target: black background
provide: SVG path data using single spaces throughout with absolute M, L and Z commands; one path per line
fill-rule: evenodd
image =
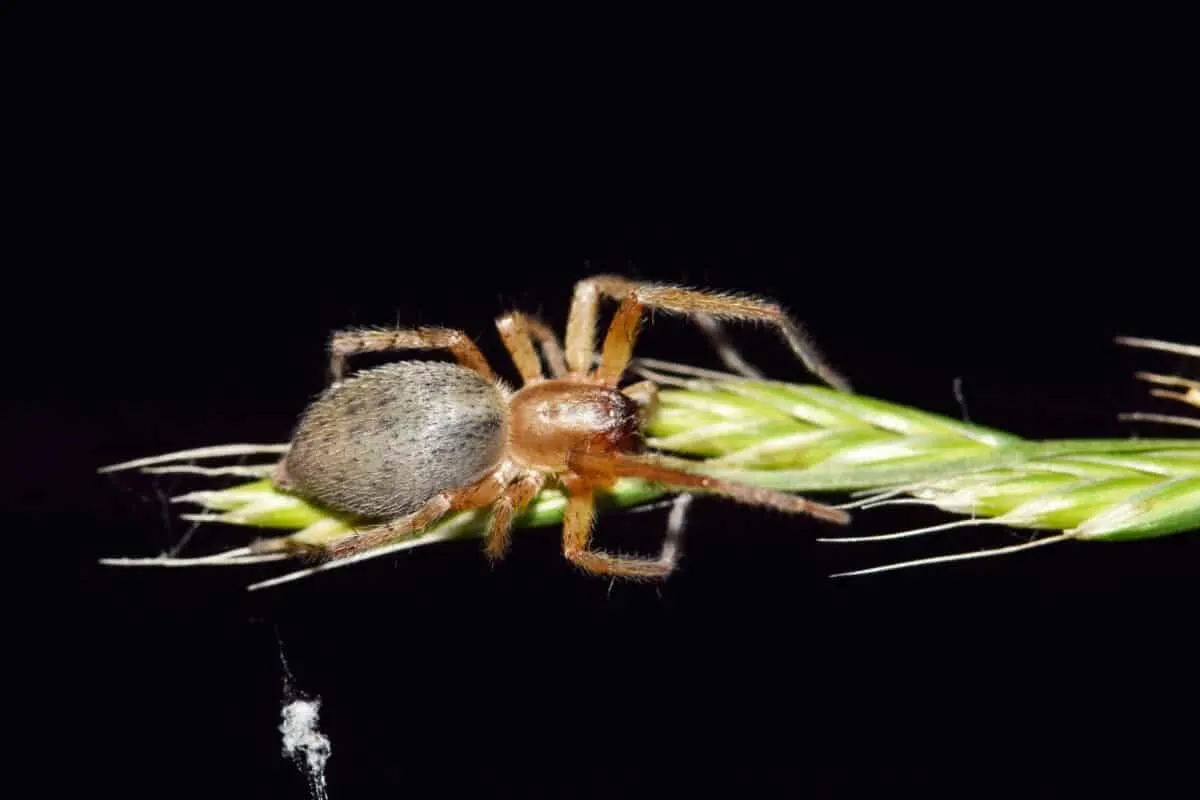
M 510 557 L 493 570 L 473 543 L 431 547 L 264 594 L 242 590 L 269 570 L 142 571 L 95 567 L 99 556 L 157 554 L 187 530 L 162 502 L 195 482 L 93 474 L 101 464 L 188 447 L 243 441 L 284 441 L 301 407 L 324 383 L 326 335 L 342 325 L 436 324 L 465 329 L 509 378 L 513 374 L 490 321 L 509 307 L 536 311 L 561 328 L 574 281 L 596 271 L 758 293 L 786 303 L 861 393 L 961 417 L 952 384 L 960 378 L 969 419 L 1031 437 L 1188 434 L 1116 421 L 1119 410 L 1179 411 L 1148 399 L 1134 369 L 1198 373 L 1200 364 L 1115 347 L 1116 333 L 1197 342 L 1194 226 L 1187 118 L 1171 90 L 1115 69 L 1016 74 L 1011 57 L 967 75 L 942 66 L 798 68 L 789 90 L 755 92 L 736 81 L 635 83 L 650 99 L 636 103 L 606 78 L 557 83 L 548 64 L 531 67 L 546 83 L 528 96 L 483 68 L 454 75 L 444 62 L 397 63 L 382 44 L 328 52 L 316 24 L 304 42 L 264 33 L 231 62 L 225 49 L 166 36 L 62 62 L 38 61 L 57 89 L 33 98 L 22 164 L 34 178 L 20 192 L 32 236 L 19 258 L 37 291 L 11 300 L 21 327 L 12 374 L 38 376 L 10 395 L 4 433 L 23 534 L 67 581 L 63 589 L 30 589 L 39 608 L 56 609 L 33 663 L 56 681 L 44 748 L 61 766 L 46 779 L 84 780 L 124 796 L 304 797 L 303 780 L 279 751 L 280 644 L 302 691 L 323 697 L 322 728 L 331 738 L 330 796 L 629 796 L 730 789 L 745 797 L 867 794 L 931 783 L 981 790 L 1069 787 L 1131 760 L 1156 774 L 1176 763 L 1173 729 L 1193 730 L 1197 541 L 1188 535 L 1135 544 L 1070 544 L 991 561 L 832 582 L 831 571 L 1014 540 L 1002 531 L 875 546 L 815 545 L 819 525 L 705 500 L 695 503 L 680 572 L 662 587 L 614 585 L 578 574 L 561 558 L 553 531 L 521 532 Z M 660 319 L 644 334 L 640 353 L 716 366 L 700 335 L 678 320 Z M 662 512 L 604 518 L 600 541 L 652 550 L 665 520 Z M 769 333 L 739 329 L 736 340 L 774 378 L 802 380 L 803 372 Z M 856 532 L 884 532 L 942 517 L 882 510 L 858 516 Z M 203 549 L 244 540 L 245 531 L 205 528 L 192 540 Z

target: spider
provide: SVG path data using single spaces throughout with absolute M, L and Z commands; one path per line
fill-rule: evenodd
M 846 524 L 847 513 L 794 495 L 695 474 L 641 449 L 641 428 L 655 401 L 657 387 L 649 380 L 621 387 L 647 309 L 687 315 L 715 337 L 720 320 L 755 321 L 773 325 L 808 368 L 839 389 L 848 387 L 827 367 L 781 307 L 761 299 L 599 275 L 577 283 L 567 323 L 565 349 L 547 324 L 517 311 L 498 317 L 496 325 L 524 383 L 515 391 L 499 380 L 474 342 L 463 332 L 439 327 L 335 332 L 330 341 L 332 384 L 301 416 L 287 453 L 273 476 L 277 486 L 369 526 L 317 547 L 300 546 L 321 560 L 347 557 L 415 533 L 452 512 L 491 506 L 492 514 L 484 550 L 494 562 L 508 550 L 514 517 L 552 480 L 568 496 L 561 536 L 564 557 L 590 574 L 630 579 L 661 579 L 675 568 L 674 547 L 654 559 L 606 553 L 591 546 L 595 492 L 628 475 L 687 492 L 711 493 L 745 503 Z M 345 379 L 346 359 L 355 354 L 401 350 L 447 350 L 457 362 L 403 361 L 370 368 Z M 596 357 L 596 329 L 600 300 L 605 297 L 620 301 Z M 260 552 L 296 548 L 286 538 L 260 540 L 254 548 Z M 726 364 L 740 363 L 732 349 L 717 342 Z

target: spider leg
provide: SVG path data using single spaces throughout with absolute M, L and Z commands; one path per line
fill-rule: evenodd
M 514 516 L 521 512 L 540 492 L 546 480 L 546 475 L 533 471 L 526 471 L 515 482 L 506 487 L 494 504 L 492 521 L 487 536 L 485 551 L 489 559 L 495 561 L 503 557 L 509 546 Z
M 841 509 L 811 501 L 797 495 L 748 485 L 689 472 L 674 466 L 662 459 L 651 455 L 635 455 L 624 453 L 589 453 L 576 451 L 569 458 L 570 469 L 588 478 L 599 480 L 624 476 L 641 478 L 668 486 L 684 488 L 692 491 L 716 494 L 744 504 L 770 508 L 787 513 L 806 514 L 838 524 L 847 524 L 850 516 Z
M 448 514 L 455 507 L 450 492 L 443 492 L 433 497 L 420 509 L 412 514 L 379 527 L 355 532 L 332 542 L 327 547 L 329 558 L 335 560 L 347 557 L 385 545 L 396 539 L 413 534 L 427 527 Z
M 699 321 L 700 326 L 712 338 L 727 367 L 745 375 L 747 366 L 731 347 L 722 345 L 719 319 L 766 323 L 773 326 L 810 371 L 835 388 L 849 390 L 849 383 L 828 365 L 798 324 L 778 305 L 758 298 L 651 283 L 642 283 L 615 276 L 602 275 L 586 279 L 577 285 L 567 329 L 567 361 L 572 371 L 585 372 L 594 348 L 598 303 L 602 295 L 622 301 L 610 325 L 602 349 L 602 364 L 595 375 L 610 385 L 616 385 L 629 363 L 645 308 L 682 314 Z
M 325 544 L 309 544 L 295 541 L 289 537 L 281 537 L 259 540 L 249 545 L 252 553 L 289 552 L 308 557 L 316 561 L 336 560 L 354 555 L 389 543 L 394 540 L 416 533 L 449 513 L 454 505 L 449 492 L 442 492 L 431 498 L 417 511 L 377 527 L 354 531 Z
M 679 559 L 680 546 L 686 526 L 688 511 L 694 498 L 689 492 L 675 496 L 671 504 L 671 510 L 668 515 L 667 528 L 660 554 L 659 560 L 675 565 Z
M 496 325 L 504 342 L 525 382 L 540 380 L 544 377 L 540 360 L 532 345 L 535 338 L 553 376 L 560 377 L 567 374 L 562 347 L 553 331 L 541 321 L 520 312 L 512 312 L 496 319 Z
M 649 559 L 615 555 L 590 548 L 595 506 L 592 488 L 584 482 L 572 481 L 568 486 L 568 503 L 564 518 L 563 531 L 563 551 L 566 558 L 589 573 L 635 580 L 650 580 L 666 578 L 674 569 L 678 548 L 665 546 L 658 559 Z M 677 537 L 667 539 L 673 544 Z
M 428 350 L 448 349 L 460 364 L 476 372 L 490 383 L 496 379 L 489 364 L 474 342 L 462 331 L 436 327 L 425 327 L 414 329 L 356 329 L 337 332 L 331 338 L 329 348 L 331 354 L 330 369 L 334 383 L 341 382 L 345 369 L 346 359 L 351 355 L 373 352 L 386 352 L 405 349 Z
M 389 544 L 393 541 L 419 532 L 452 512 L 484 507 L 495 501 L 515 474 L 516 466 L 506 461 L 497 466 L 492 472 L 474 484 L 463 489 L 443 491 L 433 496 L 414 512 L 376 527 L 353 531 L 328 543 L 313 545 L 297 542 L 288 537 L 261 540 L 251 545 L 252 553 L 294 552 L 320 560 L 338 560 Z

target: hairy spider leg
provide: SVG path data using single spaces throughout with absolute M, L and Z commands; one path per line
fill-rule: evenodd
M 610 324 L 602 349 L 601 366 L 595 375 L 612 386 L 619 380 L 630 361 L 644 309 L 656 309 L 700 319 L 700 327 L 711 334 L 720 320 L 759 322 L 773 326 L 809 370 L 836 389 L 849 390 L 849 382 L 828 365 L 799 325 L 777 304 L 753 297 L 700 290 L 662 284 L 636 282 L 618 276 L 600 275 L 583 280 L 577 284 L 568 321 L 566 340 L 566 356 L 568 367 L 573 373 L 585 374 L 590 368 L 595 348 L 596 326 L 600 297 L 607 297 L 620 301 L 621 305 Z M 718 351 L 728 367 L 744 374 L 740 357 L 730 360 L 731 346 L 724 346 L 717 340 Z
M 494 372 L 476 344 L 462 331 L 437 327 L 424 327 L 413 329 L 353 329 L 336 332 L 330 340 L 330 371 L 335 384 L 342 380 L 345 371 L 346 361 L 349 356 L 363 353 L 386 352 L 408 349 L 421 350 L 448 350 L 461 365 L 474 371 L 489 382 L 495 382 Z
M 545 378 L 542 365 L 534 348 L 534 339 L 539 346 L 553 377 L 562 377 L 567 373 L 562 346 L 553 331 L 542 322 L 521 312 L 511 312 L 498 318 L 495 324 L 525 384 Z
M 509 548 L 514 517 L 533 501 L 543 487 L 547 479 L 546 475 L 533 471 L 525 471 L 503 491 L 493 506 L 493 514 L 487 537 L 485 551 L 490 560 L 495 561 L 503 557 Z
M 569 462 L 571 469 L 588 478 L 612 480 L 617 477 L 635 477 L 673 487 L 685 488 L 692 491 L 716 494 L 744 504 L 775 509 L 786 513 L 810 515 L 823 520 L 846 525 L 850 518 L 846 512 L 835 507 L 814 502 L 793 494 L 734 482 L 686 471 L 657 456 L 622 453 L 605 454 L 573 452 Z

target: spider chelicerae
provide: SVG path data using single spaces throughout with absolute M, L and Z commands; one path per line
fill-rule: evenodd
M 843 511 L 797 496 L 697 474 L 641 448 L 641 429 L 655 402 L 657 386 L 649 379 L 622 387 L 645 313 L 650 309 L 686 315 L 715 337 L 723 361 L 745 374 L 747 367 L 717 335 L 721 321 L 749 321 L 772 325 L 811 371 L 836 388 L 848 387 L 823 361 L 795 323 L 777 304 L 753 297 L 599 275 L 576 284 L 563 346 L 547 324 L 517 311 L 500 316 L 495 322 L 524 384 L 515 391 L 501 381 L 473 341 L 464 332 L 439 327 L 335 332 L 330 343 L 332 384 L 304 413 L 273 479 L 278 486 L 364 525 L 321 547 L 301 546 L 310 555 L 326 559 L 345 558 L 418 531 L 452 512 L 491 506 L 492 512 L 485 553 L 499 560 L 508 548 L 514 518 L 552 480 L 568 496 L 561 539 L 565 557 L 589 573 L 631 579 L 656 579 L 670 575 L 676 563 L 673 547 L 654 559 L 611 554 L 591 547 L 596 491 L 627 475 L 688 492 L 711 493 L 749 504 L 845 524 L 849 517 Z M 449 351 L 456 362 L 400 361 L 345 375 L 348 356 L 408 349 Z M 596 331 L 600 302 L 606 297 L 620 302 L 596 353 Z M 298 547 L 286 538 L 259 540 L 254 550 L 270 552 Z

